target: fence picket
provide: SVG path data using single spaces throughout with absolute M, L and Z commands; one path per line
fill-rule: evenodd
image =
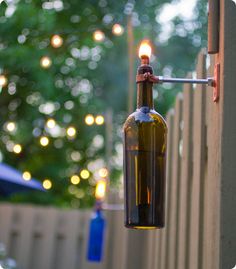
M 114 224 L 113 234 L 110 236 L 114 237 L 113 246 L 112 245 L 113 256 L 112 267 L 110 268 L 119 269 L 125 269 L 124 265 L 126 257 L 127 259 L 128 257 L 128 251 L 125 246 L 125 233 L 126 229 L 124 226 L 124 212 L 122 211 L 116 211 L 118 212 L 114 212 L 114 220 L 115 226 Z M 116 254 L 119 253 L 119 255 Z
M 6 247 L 7 252 L 9 252 L 10 240 L 10 231 L 12 222 L 13 208 L 11 204 L 2 204 L 0 208 L 0 228 L 1 226 L 0 233 L 0 242 L 2 242 Z
M 167 252 L 168 254 L 166 262 L 166 268 L 171 269 L 176 269 L 176 254 L 177 248 L 176 244 L 178 225 L 178 206 L 179 200 L 178 193 L 179 189 L 180 171 L 181 171 L 180 166 L 180 162 L 181 158 L 179 152 L 179 147 L 181 139 L 181 133 L 182 111 L 182 94 L 178 94 L 177 99 L 176 97 L 175 112 L 174 124 L 173 133 L 173 150 L 172 171 L 173 169 L 170 190 L 170 194 L 169 192 L 170 197 L 169 210 L 171 210 L 170 215 L 169 224 L 170 228 L 167 240 Z
M 203 206 L 202 206 L 204 195 L 204 187 L 203 189 L 205 172 L 206 154 L 206 139 L 205 110 L 205 103 L 206 89 L 205 85 L 198 84 L 194 93 L 194 98 L 193 139 L 193 177 L 191 189 L 191 212 L 190 216 L 189 251 L 188 268 L 198 269 L 202 258 L 200 248 L 201 246 L 200 241 L 202 241 L 201 234 L 202 236 L 202 227 L 203 219 L 202 221 Z M 206 77 L 206 58 L 205 53 L 201 52 L 198 57 L 197 72 L 197 77 Z
M 163 229 L 159 230 L 157 230 L 153 238 L 155 242 L 153 248 L 153 260 L 152 267 L 149 268 L 152 269 L 159 269 L 160 267 L 161 260 L 162 256 L 161 255 L 161 251 L 163 243 L 163 238 L 164 232 L 166 228 L 166 225 Z
M 77 251 L 77 244 L 79 235 L 78 233 L 79 227 L 79 223 L 78 212 L 73 210 L 74 211 L 65 211 L 59 212 L 58 221 L 58 225 L 57 238 L 58 242 L 56 247 L 57 251 L 54 255 L 54 268 L 60 269 L 67 268 L 76 269 L 78 265 L 77 263 L 77 259 L 76 258 L 78 254 Z
M 206 116 L 207 126 L 207 140 L 208 152 L 207 173 L 207 177 L 205 183 L 205 195 L 204 199 L 205 207 L 204 217 L 205 215 L 204 224 L 203 264 L 203 268 L 212 269 L 216 269 L 220 268 L 219 261 L 219 252 L 220 254 L 219 245 L 219 239 L 220 230 L 219 226 L 220 210 L 220 175 L 219 158 L 220 124 L 220 109 L 219 105 L 212 102 L 212 88 L 208 87 L 207 90 L 207 112 Z M 212 75 L 214 72 L 214 62 L 215 57 L 211 57 L 211 64 L 209 72 Z
M 189 227 L 190 207 L 190 185 L 192 174 L 192 134 L 193 124 L 192 120 L 193 116 L 193 89 L 191 84 L 185 84 L 183 92 L 183 128 L 183 144 L 181 169 L 180 188 L 180 206 L 178 239 L 177 258 L 177 269 L 188 269 L 187 265 L 187 261 L 189 246 L 186 244 L 188 240 L 187 237 L 189 233 L 188 231 Z
M 52 265 L 55 245 L 55 231 L 57 228 L 57 210 L 53 208 L 47 208 L 46 210 L 40 207 L 37 211 L 38 216 L 34 219 L 37 220 L 38 224 L 37 230 L 35 232 L 35 240 L 36 238 L 35 244 L 37 245 L 35 249 L 36 251 L 30 254 L 32 254 L 32 262 L 34 266 L 32 266 L 32 263 L 30 268 L 39 269 L 43 268 L 46 269 L 52 269 Z M 37 262 L 36 264 L 33 257 L 33 256 L 34 255 Z
M 159 252 L 157 253 L 156 254 L 158 259 L 156 263 L 157 263 L 157 269 L 163 269 L 167 268 L 166 265 L 168 257 L 168 246 L 167 241 L 169 237 L 170 229 L 169 223 L 170 219 L 170 211 L 169 207 L 170 203 L 171 195 L 170 196 L 172 174 L 173 152 L 173 142 L 174 136 L 173 132 L 174 124 L 174 111 L 173 109 L 168 112 L 167 117 L 168 134 L 167 139 L 167 157 L 166 178 L 166 205 L 165 209 L 166 215 L 166 222 L 165 227 L 162 231 L 162 238 L 158 248 Z
M 28 206 L 23 205 L 25 206 L 17 206 L 15 211 L 14 214 L 15 215 L 12 232 L 13 234 L 14 232 L 16 237 L 17 235 L 17 243 L 15 242 L 11 242 L 11 245 L 16 244 L 16 246 L 14 246 L 15 252 L 13 256 L 18 262 L 20 267 L 25 268 L 29 268 L 29 259 L 31 257 L 27 254 L 31 251 L 33 234 L 34 216 L 34 208 L 31 206 L 26 205 Z M 24 246 L 25 247 L 20 247 L 20 246 Z

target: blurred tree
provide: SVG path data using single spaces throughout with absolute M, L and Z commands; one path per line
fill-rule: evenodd
M 189 1 L 194 8 L 186 6 L 184 0 L 171 2 L 146 0 L 141 2 L 94 0 L 81 1 L 75 0 L 68 1 L 12 0 L 6 5 L 3 1 L 0 7 L 0 75 L 8 81 L 2 80 L 0 104 L 0 126 L 1 130 L 0 145 L 0 159 L 13 165 L 23 172 L 28 170 L 32 176 L 43 181 L 48 178 L 53 185 L 46 195 L 39 193 L 20 195 L 11 198 L 12 201 L 23 201 L 62 206 L 87 207 L 93 204 L 94 185 L 99 175 L 98 170 L 105 166 L 105 124 L 86 124 L 85 119 L 87 114 L 105 116 L 106 109 L 110 107 L 114 110 L 113 153 L 110 157 L 111 169 L 109 176 L 112 183 L 117 185 L 121 176 L 122 159 L 121 152 L 122 124 L 126 116 L 127 106 L 128 65 L 127 58 L 127 16 L 131 16 L 135 40 L 135 51 L 142 38 L 149 38 L 156 47 L 152 61 L 156 73 L 182 77 L 194 68 L 196 56 L 201 47 L 206 47 L 206 33 L 207 13 L 205 0 Z M 154 94 L 157 110 L 164 115 L 173 103 L 175 95 L 182 87 L 174 85 L 156 86 Z M 116 32 L 113 27 L 117 22 L 122 28 Z M 89 171 L 88 178 L 81 173 L 85 169 Z M 135 54 L 135 62 L 134 73 L 139 61 Z M 73 175 L 79 175 L 72 180 L 75 185 L 70 182 Z M 46 189 L 51 186 L 46 183 L 44 181 Z M 90 122 L 94 121 L 92 116 Z

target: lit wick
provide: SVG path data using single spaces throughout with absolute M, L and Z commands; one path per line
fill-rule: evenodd
M 143 40 L 141 44 L 139 50 L 139 57 L 141 60 L 141 65 L 149 65 L 149 60 L 151 56 L 152 51 L 151 48 L 151 47 L 148 40 Z
M 141 60 L 141 64 L 138 68 L 137 72 L 136 81 L 137 83 L 141 82 L 146 81 L 148 80 L 149 76 L 153 74 L 153 70 L 152 68 L 149 64 L 149 60 L 151 56 L 152 50 L 150 44 L 151 43 L 147 40 L 143 40 L 139 48 L 139 57 Z

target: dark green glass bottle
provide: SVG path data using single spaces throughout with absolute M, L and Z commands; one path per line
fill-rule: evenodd
M 164 228 L 165 216 L 165 187 L 166 183 L 165 178 L 166 150 L 167 126 L 165 121 L 162 116 L 155 111 L 153 107 L 152 83 L 147 80 L 137 83 L 137 110 L 129 116 L 124 125 L 124 174 L 125 196 L 125 226 L 129 228 L 144 229 Z M 141 65 L 138 69 L 138 74 L 153 73 L 152 68 L 148 65 Z

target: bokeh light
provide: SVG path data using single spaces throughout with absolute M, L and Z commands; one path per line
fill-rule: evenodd
M 96 30 L 93 34 L 93 36 L 94 40 L 98 42 L 102 42 L 105 38 L 105 34 L 100 30 Z
M 67 128 L 66 132 L 68 137 L 72 138 L 76 136 L 76 131 L 75 127 L 71 126 Z
M 77 175 L 72 175 L 70 179 L 71 183 L 75 185 L 79 184 L 80 182 L 80 177 Z
M 98 172 L 100 177 L 105 178 L 108 176 L 108 169 L 106 168 L 101 168 L 101 170 L 100 168 Z
M 89 171 L 87 169 L 83 169 L 82 171 L 81 169 L 80 175 L 82 179 L 88 179 L 90 175 Z
M 98 115 L 97 117 L 96 115 L 95 121 L 97 125 L 102 125 L 104 122 L 104 117 L 102 115 Z
M 22 150 L 22 146 L 19 144 L 15 144 L 13 148 L 13 152 L 17 154 L 20 154 Z
M 6 129 L 10 132 L 11 132 L 15 131 L 16 127 L 16 124 L 13 122 L 8 122 L 6 126 Z
M 49 141 L 48 137 L 44 136 L 43 135 L 40 139 L 40 142 L 41 146 L 46 147 L 49 143 Z
M 44 189 L 48 190 L 52 188 L 52 184 L 51 180 L 47 179 L 46 178 L 43 182 L 43 185 Z
M 7 79 L 5 75 L 0 75 L 0 87 L 3 87 L 7 85 Z
M 85 194 L 84 190 L 80 189 L 77 189 L 75 196 L 76 198 L 81 199 L 85 196 Z
M 48 119 L 46 124 L 48 128 L 50 128 L 51 129 L 55 127 L 56 123 L 54 119 Z
M 115 35 L 119 36 L 123 34 L 124 33 L 124 29 L 123 26 L 122 26 L 119 24 L 114 24 L 112 28 L 112 33 Z
M 63 43 L 63 38 L 59 35 L 53 35 L 51 39 L 51 43 L 52 47 L 57 48 L 61 47 Z
M 40 63 L 41 67 L 46 69 L 50 67 L 52 63 L 51 59 L 47 56 L 45 56 L 41 58 Z
M 26 172 L 23 172 L 22 176 L 25 181 L 27 181 L 31 180 L 31 173 L 28 171 L 24 171 Z
M 87 115 L 86 115 L 85 119 L 85 123 L 88 125 L 93 125 L 95 120 L 93 115 L 89 114 Z

